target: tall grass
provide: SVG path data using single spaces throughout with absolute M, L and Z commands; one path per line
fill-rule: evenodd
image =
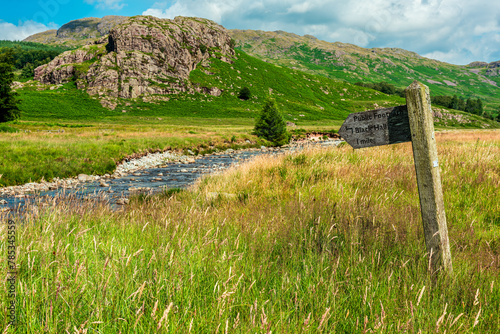
M 67 202 L 44 208 L 41 204 L 18 227 L 18 328 L 19 332 L 154 333 L 228 333 L 232 332 L 283 333 L 369 333 L 409 332 L 414 333 L 496 333 L 500 331 L 500 289 L 498 280 L 500 245 L 500 132 L 451 132 L 437 135 L 454 269 L 453 276 L 433 278 L 428 272 L 428 257 L 425 251 L 410 143 L 354 151 L 348 147 L 308 150 L 278 157 L 262 157 L 218 176 L 204 178 L 190 190 L 134 200 L 124 210 L 112 211 L 104 204 L 77 205 Z M 5 312 L 0 312 L 0 325 L 6 326 Z M 4 282 L 0 298 L 5 301 L 6 288 Z M 6 254 L 5 243 L 1 242 L 0 253 Z M 5 239 L 6 231 L 3 225 L 0 238 Z

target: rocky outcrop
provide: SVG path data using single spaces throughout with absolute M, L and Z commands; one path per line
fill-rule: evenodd
M 480 68 L 489 66 L 487 62 L 475 61 L 476 62 L 472 62 L 467 65 L 467 67 L 476 68 Z
M 486 71 L 486 75 L 489 76 L 499 76 L 500 74 L 500 61 L 496 61 L 496 62 L 489 63 Z
M 69 81 L 69 79 L 73 78 L 75 74 L 75 64 L 80 64 L 90 60 L 94 57 L 96 50 L 92 50 L 87 46 L 80 49 L 70 51 L 66 51 L 47 64 L 36 68 L 34 73 L 35 78 L 43 83 L 57 84 Z
M 93 45 L 87 45 L 76 50 L 64 52 L 48 64 L 38 67 L 35 71 L 35 79 L 47 84 L 58 84 L 75 79 L 79 88 L 85 89 L 89 94 L 105 97 L 130 98 L 198 91 L 220 96 L 222 91 L 200 87 L 192 87 L 189 82 L 189 74 L 201 62 L 213 57 L 229 62 L 234 53 L 233 45 L 225 28 L 209 20 L 195 18 L 177 17 L 173 20 L 163 19 L 147 16 L 130 17 L 110 30 L 108 38 L 96 40 Z
M 493 62 L 489 63 L 488 67 L 491 68 L 500 68 L 500 61 L 495 61 L 497 62 Z

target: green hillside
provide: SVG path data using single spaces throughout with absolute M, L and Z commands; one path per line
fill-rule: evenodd
M 213 58 L 207 67 L 200 66 L 189 75 L 192 88 L 199 86 L 209 90 L 215 87 L 221 91 L 221 96 L 198 93 L 193 94 L 183 93 L 168 96 L 168 101 L 145 102 L 142 98 L 134 99 L 118 99 L 116 108 L 112 110 L 102 107 L 98 100 L 77 89 L 73 82 L 63 85 L 40 85 L 36 83 L 25 84 L 18 92 L 22 101 L 20 105 L 24 120 L 101 120 L 137 116 L 160 117 L 243 118 L 256 118 L 266 97 L 271 94 L 277 101 L 286 120 L 299 125 L 313 124 L 326 125 L 325 121 L 337 126 L 344 120 L 349 113 L 404 104 L 404 99 L 397 96 L 391 96 L 340 80 L 336 80 L 270 64 L 238 51 L 232 65 Z M 473 115 L 440 109 L 441 113 L 449 115 L 462 115 L 457 122 L 439 123 L 445 126 L 461 126 L 486 128 L 497 127 L 499 123 L 489 121 Z M 244 87 L 249 87 L 253 97 L 247 101 L 239 100 L 238 93 Z M 152 96 L 147 100 L 161 99 L 165 96 Z
M 223 64 L 212 63 L 214 77 L 202 75 L 204 69 L 193 72 L 191 80 L 201 84 L 209 83 L 223 90 L 222 98 L 210 99 L 216 102 L 209 106 L 203 105 L 203 113 L 210 115 L 221 114 L 213 117 L 224 117 L 224 112 L 217 103 L 228 100 L 229 105 L 223 105 L 241 116 L 247 116 L 256 110 L 248 103 L 240 103 L 226 96 L 228 92 L 236 93 L 234 87 L 243 86 L 245 81 L 255 85 L 257 100 L 270 88 L 287 97 L 281 102 L 292 110 L 304 110 L 310 119 L 318 119 L 322 117 L 336 117 L 350 111 L 359 110 L 361 106 L 376 103 L 376 98 L 365 96 L 346 95 L 345 101 L 318 94 L 318 89 L 307 98 L 305 91 L 310 88 L 301 80 L 288 85 L 286 77 L 298 71 L 334 79 L 345 81 L 351 83 L 362 82 L 369 83 L 386 82 L 404 89 L 415 79 L 429 86 L 432 96 L 445 95 L 450 96 L 457 95 L 460 99 L 478 98 L 483 101 L 485 113 L 491 116 L 497 115 L 500 111 L 500 73 L 498 63 L 490 63 L 474 62 L 467 66 L 454 65 L 423 57 L 414 52 L 396 48 L 379 48 L 367 49 L 355 45 L 337 42 L 330 43 L 309 35 L 302 36 L 282 31 L 271 32 L 248 30 L 228 30 L 238 49 L 249 55 L 282 67 L 279 74 L 273 70 L 272 75 L 285 76 L 284 81 L 264 72 L 253 78 L 246 73 L 252 73 L 251 66 L 238 68 L 238 61 L 233 67 L 241 72 L 235 76 L 233 71 L 226 70 Z M 85 18 L 68 22 L 57 31 L 53 30 L 28 37 L 25 41 L 33 41 L 55 46 L 77 47 L 106 37 L 110 30 L 130 18 L 118 16 L 108 16 L 101 18 Z M 182 114 L 200 113 L 200 109 L 192 111 L 195 107 L 184 107 L 183 102 L 184 96 L 170 98 L 169 108 L 171 115 Z M 154 107 L 144 106 L 142 111 L 160 115 L 166 112 Z M 304 94 L 305 99 L 296 100 L 293 96 L 299 97 Z M 282 68 L 287 68 L 294 71 L 286 73 Z M 257 80 L 265 80 L 266 84 L 260 84 Z M 252 67 L 260 69 L 263 63 Z M 223 80 L 213 81 L 217 77 L 223 77 Z M 312 103 L 311 97 L 318 101 Z M 203 99 L 196 97 L 196 101 Z
M 360 81 L 367 82 L 379 82 L 384 81 L 403 88 L 407 86 L 414 80 L 418 80 L 429 86 L 433 95 L 457 95 L 465 99 L 470 97 L 482 99 L 485 103 L 485 110 L 496 113 L 500 106 L 500 73 L 488 70 L 487 64 L 477 63 L 480 67 L 454 65 L 423 57 L 413 52 L 395 48 L 381 48 L 365 49 L 352 44 L 338 43 L 330 43 L 319 40 L 312 36 L 301 36 L 280 31 L 270 32 L 247 30 L 230 30 L 231 35 L 235 39 L 237 47 L 251 55 L 276 64 L 332 78 L 342 79 L 352 83 Z

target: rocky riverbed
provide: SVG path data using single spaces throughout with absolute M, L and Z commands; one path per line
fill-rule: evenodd
M 280 148 L 269 148 L 265 147 L 236 150 L 230 149 L 208 155 L 196 155 L 188 150 L 189 156 L 170 151 L 149 154 L 140 158 L 127 160 L 118 166 L 113 174 L 107 174 L 102 176 L 81 174 L 76 177 L 64 179 L 55 178 L 49 182 L 45 181 L 28 183 L 23 185 L 0 188 L 0 211 L 10 211 L 21 208 L 36 199 L 71 198 L 106 200 L 112 205 L 122 205 L 128 203 L 128 197 L 133 194 L 158 192 L 166 188 L 185 188 L 191 185 L 204 174 L 211 174 L 219 172 L 231 166 L 242 162 L 262 154 L 278 154 L 291 151 L 299 150 L 311 143 L 297 143 Z M 341 141 L 335 140 L 330 140 L 318 143 L 324 145 L 336 145 Z

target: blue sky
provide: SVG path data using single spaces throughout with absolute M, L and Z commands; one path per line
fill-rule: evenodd
M 140 0 L 31 0 L 15 1 L 3 0 L 0 6 L 0 39 L 20 40 L 34 33 L 50 29 L 55 29 L 72 20 L 85 17 L 101 17 L 107 15 L 153 15 L 159 17 L 172 18 L 178 15 L 203 17 L 214 20 L 229 29 L 283 30 L 301 35 L 309 34 L 330 42 L 340 41 L 366 47 L 397 47 L 416 52 L 424 56 L 456 64 L 466 64 L 472 61 L 483 61 L 490 62 L 500 60 L 500 0 L 362 0 L 213 0 Z

